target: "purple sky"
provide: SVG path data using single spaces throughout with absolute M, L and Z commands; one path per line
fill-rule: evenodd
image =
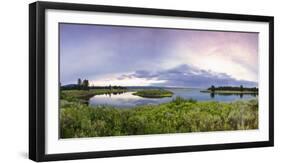
M 192 87 L 207 87 L 211 85 L 234 85 L 257 86 L 258 76 L 258 33 L 219 32 L 211 31 L 186 30 L 172 29 L 111 26 L 70 24 L 60 24 L 60 76 L 62 85 L 76 83 L 77 78 L 87 78 L 94 85 L 100 85 L 147 86 L 169 86 Z

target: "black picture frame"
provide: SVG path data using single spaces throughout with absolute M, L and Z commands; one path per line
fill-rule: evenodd
M 82 159 L 91 158 L 112 157 L 121 156 L 144 155 L 151 154 L 172 153 L 198 151 L 230 149 L 242 148 L 265 147 L 273 146 L 274 144 L 274 91 L 274 44 L 274 18 L 270 16 L 247 15 L 218 13 L 202 12 L 186 11 L 159 9 L 145 8 L 124 7 L 81 4 L 47 2 L 35 2 L 29 5 L 29 159 L 36 161 L 52 161 L 59 160 Z M 269 92 L 268 96 L 269 98 L 269 140 L 257 142 L 235 143 L 223 144 L 186 146 L 170 147 L 161 147 L 157 148 L 124 150 L 106 151 L 75 153 L 53 154 L 45 154 L 45 78 L 45 40 L 46 36 L 45 29 L 45 12 L 47 9 L 51 9 L 75 11 L 88 11 L 131 14 L 150 15 L 155 15 L 181 17 L 198 18 L 247 21 L 262 22 L 269 22 L 269 87 L 268 85 Z

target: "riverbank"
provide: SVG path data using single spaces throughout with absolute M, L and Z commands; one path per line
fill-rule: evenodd
M 109 94 L 114 94 L 123 93 L 127 91 L 127 89 L 91 89 L 89 90 L 64 90 L 60 91 L 60 99 L 70 101 L 78 102 L 82 102 L 83 103 L 88 102 L 89 98 L 90 98 L 96 95 Z

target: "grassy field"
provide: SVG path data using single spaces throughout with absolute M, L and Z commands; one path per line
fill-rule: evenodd
M 230 103 L 216 102 L 198 102 L 192 99 L 186 100 L 179 97 L 170 102 L 157 105 L 149 105 L 139 106 L 128 109 L 116 108 L 108 106 L 89 106 L 82 103 L 75 98 L 83 96 L 84 98 L 83 92 L 77 93 L 79 92 L 64 92 L 64 98 L 61 99 L 60 107 L 60 138 L 90 137 L 116 136 L 131 135 L 159 134 L 170 133 L 178 133 L 197 132 L 216 131 L 237 130 L 258 129 L 258 100 L 242 101 L 238 101 Z M 86 93 L 85 96 L 90 94 Z
M 83 103 L 88 102 L 89 98 L 90 98 L 96 95 L 107 94 L 123 93 L 127 91 L 126 89 L 92 89 L 88 90 L 65 90 L 61 91 L 60 95 L 60 99 L 75 102 L 81 102 Z
M 173 92 L 167 90 L 161 89 L 150 89 L 146 90 L 140 90 L 132 94 L 135 95 L 142 97 L 151 98 L 156 98 L 171 97 L 173 96 Z

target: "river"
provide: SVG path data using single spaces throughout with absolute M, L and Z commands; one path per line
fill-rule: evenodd
M 177 96 L 181 97 L 185 99 L 190 99 L 190 98 L 194 99 L 198 101 L 218 101 L 229 102 L 243 99 L 244 100 L 252 99 L 257 98 L 257 95 L 249 94 L 219 94 L 203 93 L 199 91 L 203 89 L 193 88 L 170 88 L 165 90 L 171 90 L 174 93 L 172 97 L 158 98 L 145 98 L 134 95 L 132 94 L 136 91 L 132 90 L 129 90 L 128 92 L 117 94 L 109 94 L 97 95 L 89 99 L 89 105 L 109 105 L 114 106 L 120 108 L 128 108 L 133 107 L 138 105 L 157 104 L 168 102 L 177 97 Z

